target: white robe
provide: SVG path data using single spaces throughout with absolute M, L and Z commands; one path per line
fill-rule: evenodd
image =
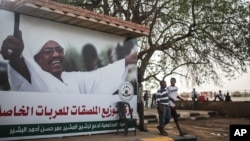
M 63 93 L 84 94 L 88 94 L 92 93 L 97 94 L 112 94 L 119 89 L 120 85 L 125 79 L 127 74 L 127 70 L 125 66 L 125 59 L 120 60 L 114 63 L 101 68 L 94 71 L 88 72 L 62 72 L 62 78 L 63 82 L 58 79 L 49 73 L 42 70 L 38 64 L 32 59 L 34 58 L 25 59 L 27 66 L 31 76 L 31 83 L 30 83 L 14 69 L 8 64 L 8 73 L 10 86 L 12 91 L 40 92 L 50 92 Z

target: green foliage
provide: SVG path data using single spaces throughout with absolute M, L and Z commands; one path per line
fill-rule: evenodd
M 93 10 L 93 9 L 98 7 L 99 3 L 102 1 L 100 0 L 56 0 L 54 1 L 59 2 L 67 4 L 81 7 L 85 8 L 89 10 Z

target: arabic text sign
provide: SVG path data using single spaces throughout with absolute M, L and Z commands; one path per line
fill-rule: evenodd
M 79 95 L 80 94 L 72 95 L 66 94 L 44 93 L 36 93 L 14 92 L 1 92 L 0 99 L 0 128 L 1 134 L 0 138 L 31 136 L 44 135 L 61 134 L 61 136 L 65 136 L 62 134 L 76 133 L 80 133 L 82 134 L 91 132 L 92 133 L 105 132 L 115 131 L 117 124 L 118 114 L 116 102 L 120 100 L 118 95 L 85 94 Z M 133 109 L 133 114 L 136 115 L 136 95 L 130 102 Z M 91 101 L 88 99 L 93 99 L 94 96 L 96 99 L 95 101 Z M 126 114 L 129 116 L 129 113 Z

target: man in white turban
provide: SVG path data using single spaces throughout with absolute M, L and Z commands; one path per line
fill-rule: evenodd
M 47 40 L 41 49 L 33 48 L 33 58 L 28 58 L 25 56 L 21 56 L 24 49 L 24 45 L 21 30 L 18 36 L 19 37 L 9 36 L 4 40 L 2 45 L 1 50 L 2 55 L 5 60 L 9 60 L 8 69 L 8 73 L 11 90 L 16 91 L 43 92 L 77 93 L 86 94 L 94 93 L 111 94 L 117 90 L 122 82 L 124 81 L 127 74 L 126 66 L 129 64 L 133 64 L 137 62 L 136 53 L 134 53 L 112 64 L 107 65 L 107 66 L 94 71 L 88 72 L 64 72 L 63 70 L 65 50 L 56 40 Z

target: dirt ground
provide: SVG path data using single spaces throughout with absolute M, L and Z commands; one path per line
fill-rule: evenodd
M 181 128 L 188 132 L 188 133 L 197 137 L 197 141 L 229 141 L 230 134 L 229 133 L 230 124 L 242 124 L 246 125 L 246 124 L 250 125 L 250 119 L 248 118 L 231 118 L 223 117 L 215 116 L 217 117 L 213 117 L 202 119 L 198 119 L 194 120 L 188 119 L 181 120 L 179 121 Z M 81 136 L 66 137 L 60 138 L 37 139 L 25 140 L 28 141 L 102 141 L 106 140 L 111 141 L 141 141 L 145 139 L 151 138 L 150 140 L 154 141 L 159 140 L 155 138 L 161 138 L 161 136 L 164 141 L 168 140 L 163 136 L 159 135 L 159 132 L 156 127 L 159 124 L 157 122 L 153 123 L 148 123 L 147 126 L 148 132 L 141 132 L 137 130 L 138 135 L 134 136 L 134 132 L 130 132 L 128 136 L 124 136 L 123 133 L 115 134 L 117 133 L 104 134 Z M 173 137 L 177 135 L 178 135 L 178 131 L 174 122 L 172 120 L 165 128 L 168 133 L 169 133 L 169 137 L 175 138 Z
M 187 119 L 189 120 L 183 120 L 179 121 L 181 128 L 188 132 L 189 134 L 194 135 L 196 136 L 198 141 L 229 141 L 230 135 L 229 131 L 230 129 L 230 124 L 250 124 L 250 119 L 246 118 L 234 118 L 220 117 L 216 116 L 218 117 L 212 117 L 204 119 L 199 119 L 193 120 Z M 178 131 L 173 121 L 171 121 L 165 128 L 167 132 L 168 132 L 170 136 L 178 135 Z M 157 124 L 158 123 L 153 123 L 155 124 L 148 124 L 147 126 L 150 132 L 158 132 L 156 128 Z

